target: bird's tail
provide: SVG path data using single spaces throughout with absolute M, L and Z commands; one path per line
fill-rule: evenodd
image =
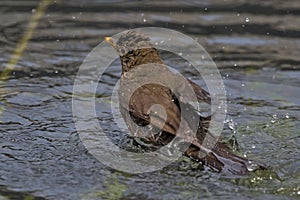
M 247 159 L 234 154 L 231 151 L 226 145 L 220 142 L 217 142 L 215 146 L 210 150 L 207 149 L 203 147 L 199 149 L 198 147 L 192 145 L 187 149 L 186 154 L 188 156 L 203 163 L 204 165 L 208 166 L 214 170 L 225 174 L 236 175 L 244 175 L 256 170 L 262 169 L 266 169 L 263 166 L 256 164 L 250 160 Z

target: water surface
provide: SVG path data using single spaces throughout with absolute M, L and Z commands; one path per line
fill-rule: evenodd
M 300 193 L 300 159 L 299 154 L 300 130 L 300 38 L 300 3 L 296 0 L 286 2 L 277 0 L 265 1 L 228 0 L 224 1 L 180 1 L 166 2 L 154 1 L 140 2 L 81 0 L 68 1 L 60 0 L 53 4 L 47 9 L 19 61 L 7 81 L 1 82 L 0 97 L 1 124 L 0 143 L 0 199 L 44 198 L 51 199 L 195 199 L 203 198 L 218 199 L 287 199 L 299 197 Z M 73 84 L 80 65 L 88 54 L 103 38 L 131 28 L 137 28 L 144 26 L 155 26 L 173 29 L 184 33 L 197 40 L 209 53 L 217 65 L 223 77 L 228 97 L 228 116 L 223 133 L 223 140 L 228 141 L 234 135 L 239 145 L 239 153 L 268 166 L 269 170 L 256 173 L 246 177 L 227 177 L 214 172 L 186 158 L 155 172 L 135 175 L 118 172 L 105 166 L 88 153 L 79 138 L 73 122 L 72 109 L 72 96 Z M 4 70 L 18 42 L 26 31 L 31 17 L 35 12 L 39 1 L 1 1 L 0 10 L 0 44 L 0 70 Z M 130 140 L 126 135 L 120 135 L 107 107 L 98 106 L 97 111 L 99 120 L 114 142 L 120 145 L 127 145 Z M 109 96 L 120 75 L 121 70 L 119 61 L 115 61 L 108 70 L 97 90 L 96 101 Z M 174 66 L 185 76 L 204 86 L 204 82 L 199 75 L 182 60 L 164 52 L 163 56 L 167 64 Z

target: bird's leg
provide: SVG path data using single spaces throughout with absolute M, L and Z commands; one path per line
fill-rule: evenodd
M 160 138 L 162 134 L 162 131 L 160 131 L 155 139 L 155 143 L 156 141 L 157 143 Z

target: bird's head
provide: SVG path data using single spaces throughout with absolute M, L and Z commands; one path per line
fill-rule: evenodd
M 105 37 L 106 42 L 113 46 L 118 53 L 120 57 L 122 65 L 122 68 L 123 72 L 127 72 L 131 68 L 142 64 L 155 63 L 162 63 L 162 61 L 158 53 L 158 50 L 155 48 L 150 39 L 147 35 L 140 33 L 136 31 L 131 30 L 122 34 L 118 40 L 115 39 L 110 37 Z

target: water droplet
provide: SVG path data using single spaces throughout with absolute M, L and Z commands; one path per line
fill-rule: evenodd
M 36 11 L 36 9 L 32 9 L 32 13 L 35 13 Z
M 183 29 L 185 26 L 186 25 L 182 25 Z
M 144 22 L 148 21 L 144 18 L 143 21 Z
M 257 147 L 254 145 L 252 145 L 252 149 L 255 149 Z
M 232 118 L 230 118 L 226 120 L 226 123 L 228 123 L 228 126 L 231 131 L 235 134 L 236 132 L 236 125 L 237 125 L 235 121 L 234 122 Z
M 257 165 L 253 163 L 250 161 L 247 163 L 250 165 L 247 165 L 247 170 L 251 172 L 255 170 L 256 168 L 257 170 Z M 255 182 L 257 178 L 258 177 L 254 177 L 251 181 L 251 182 Z
M 57 39 L 56 42 L 59 42 L 61 40 Z
M 286 119 L 289 119 L 290 117 L 288 112 L 285 116 Z
M 76 17 L 74 16 L 72 16 L 72 19 L 76 19 Z
M 207 11 L 208 9 L 209 8 L 205 8 L 203 9 Z
M 284 190 L 284 188 L 282 187 L 276 190 L 279 192 Z
M 235 62 L 234 66 L 236 67 L 237 65 Z
M 247 16 L 245 20 L 246 23 L 250 22 L 250 20 Z
M 272 116 L 273 120 L 272 118 L 271 123 L 275 123 L 277 120 L 277 114 L 273 114 Z
M 240 16 L 240 13 L 237 13 L 237 16 Z
M 183 55 L 181 51 L 179 54 L 179 56 L 182 56 Z
M 54 70 L 56 71 L 53 73 L 57 74 L 58 72 L 58 70 Z

